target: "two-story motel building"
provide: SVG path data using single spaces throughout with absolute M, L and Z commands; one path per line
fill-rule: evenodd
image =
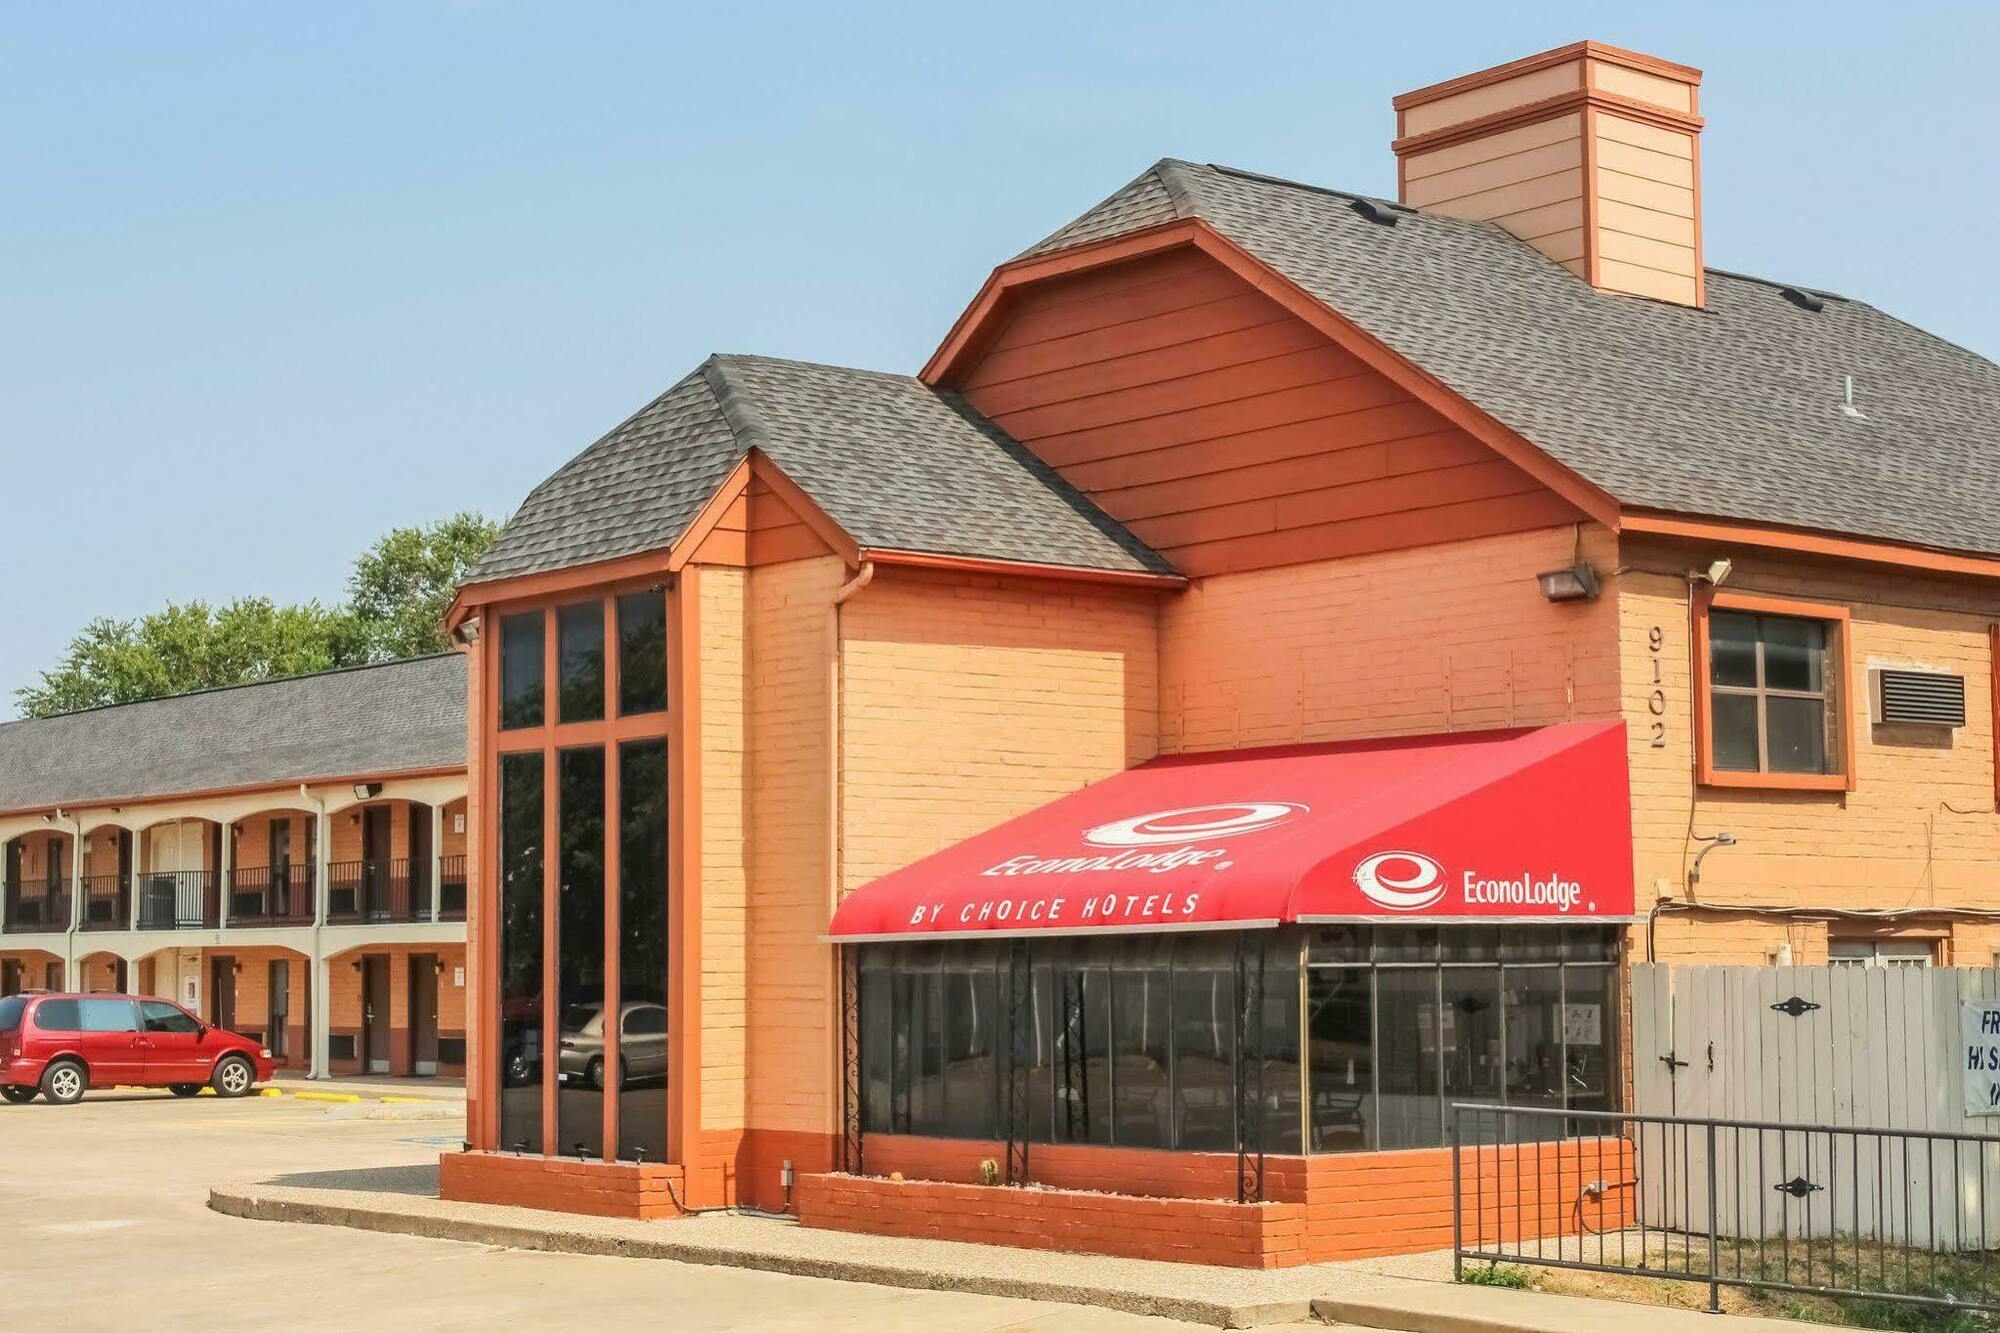
M 1395 201 L 1167 159 L 994 273 L 915 377 L 731 355 L 709 359 L 537 487 L 460 593 L 451 622 L 469 649 L 469 1150 L 444 1159 L 448 1196 L 648 1217 L 734 1202 L 792 1209 L 810 1224 L 1265 1266 L 1450 1242 L 1448 1102 L 1615 1109 L 1629 1081 L 1624 971 L 1633 960 L 1988 963 L 2000 904 L 1994 712 L 2000 552 L 2000 367 L 1798 275 L 1751 279 L 1704 263 L 1698 70 L 1581 43 L 1398 97 Z M 1550 1143 L 1522 1147 L 1518 1167 L 1576 1185 L 1579 1162 Z M 348 805 L 305 795 L 327 859 Z M 87 931 L 48 947 L 81 966 Z
M 461 1074 L 465 1064 L 466 739 L 464 659 L 455 654 L 202 692 L 0 725 L 0 885 L 0 995 L 38 988 L 133 992 L 175 999 L 218 1025 L 261 1038 L 282 1066 L 313 1073 Z

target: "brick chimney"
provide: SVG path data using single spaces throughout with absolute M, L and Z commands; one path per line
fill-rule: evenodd
M 1495 221 L 1602 290 L 1697 306 L 1704 300 L 1700 223 L 1698 69 L 1593 42 L 1582 42 L 1396 96 L 1400 200 L 1432 213 Z

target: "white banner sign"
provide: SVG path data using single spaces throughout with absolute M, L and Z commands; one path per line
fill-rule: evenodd
M 1961 1043 L 1965 1115 L 1970 1116 L 2000 1116 L 2000 1003 L 1977 1003 L 1961 1005 Z

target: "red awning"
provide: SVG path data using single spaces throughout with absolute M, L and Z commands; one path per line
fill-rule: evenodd
M 1624 723 L 1609 722 L 1166 757 L 1111 777 L 876 880 L 845 898 L 835 913 L 829 936 L 846 941 L 1269 926 L 1298 921 L 1630 920 L 1635 907 Z

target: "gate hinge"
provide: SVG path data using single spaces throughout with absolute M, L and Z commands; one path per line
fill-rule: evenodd
M 1822 1007 L 1819 1003 L 1806 1000 L 1799 996 L 1795 995 L 1786 1000 L 1769 1006 L 1773 1010 L 1797 1018 L 1808 1012 L 1820 1009 Z

